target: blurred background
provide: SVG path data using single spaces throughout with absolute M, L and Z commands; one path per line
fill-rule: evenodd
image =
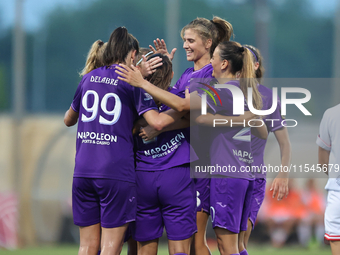
M 63 121 L 64 112 L 69 108 L 80 79 L 78 72 L 83 68 L 88 50 L 96 39 L 107 41 L 112 31 L 119 26 L 125 26 L 139 41 L 141 47 L 147 47 L 157 38 L 165 38 L 168 49 L 177 48 L 173 66 L 175 73 L 173 81 L 177 80 L 185 69 L 193 65 L 186 60 L 179 32 L 182 27 L 198 16 L 212 19 L 214 15 L 222 17 L 232 23 L 235 35 L 234 40 L 257 47 L 262 53 L 270 86 L 281 87 L 304 87 L 311 92 L 312 98 L 306 106 L 313 116 L 305 117 L 295 108 L 288 108 L 288 117 L 294 118 L 299 122 L 297 127 L 289 129 L 293 151 L 292 164 L 317 164 L 317 147 L 315 142 L 321 117 L 326 109 L 339 103 L 340 49 L 340 0 L 145 0 L 0 0 L 0 248 L 11 249 L 62 243 L 76 244 L 79 239 L 77 227 L 73 226 L 71 206 L 71 188 L 74 163 L 76 128 L 65 128 Z M 292 190 L 296 190 L 297 195 L 277 206 L 269 197 L 260 212 L 258 232 L 251 237 L 251 241 L 258 244 L 266 243 L 275 247 L 286 245 L 309 246 L 311 242 L 322 246 L 322 218 L 324 207 L 326 175 L 296 175 L 296 180 L 291 182 Z M 268 214 L 268 208 L 286 207 L 294 202 L 299 213 L 293 214 L 286 210 L 283 214 L 288 221 L 278 227 Z M 280 165 L 279 147 L 271 134 L 267 145 L 265 162 L 274 165 Z M 208 230 L 209 238 L 214 238 L 213 231 Z M 268 183 L 276 175 L 270 175 Z

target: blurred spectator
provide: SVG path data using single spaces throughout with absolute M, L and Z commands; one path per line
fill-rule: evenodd
M 288 197 L 283 199 L 279 201 L 271 197 L 271 192 L 267 191 L 263 206 L 259 216 L 259 221 L 261 221 L 267 226 L 269 235 L 273 246 L 278 248 L 283 246 L 287 240 L 289 236 L 294 230 L 294 228 L 301 220 L 306 214 L 305 208 L 301 201 L 301 193 L 295 189 L 293 179 L 289 179 L 289 193 Z
M 325 201 L 324 194 L 316 187 L 316 183 L 314 179 L 308 179 L 306 183 L 306 188 L 301 192 L 301 196 L 302 202 L 305 207 L 305 211 L 303 216 L 300 222 L 297 230 L 299 241 L 305 248 L 308 244 L 311 238 L 313 230 L 312 228 L 314 227 L 316 240 L 321 244 L 323 243 L 324 233 L 324 222 L 323 224 L 324 219 Z

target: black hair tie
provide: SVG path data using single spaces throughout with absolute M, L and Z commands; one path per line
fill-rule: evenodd
M 241 53 L 243 53 L 245 50 L 243 46 L 238 48 L 240 49 L 238 51 Z

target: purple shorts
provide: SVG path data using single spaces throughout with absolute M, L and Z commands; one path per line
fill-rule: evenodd
M 183 240 L 191 237 L 197 231 L 196 222 L 196 199 L 193 179 L 190 178 L 190 171 L 189 164 L 159 171 L 136 171 L 136 181 L 138 198 L 137 201 L 137 215 L 135 225 L 135 230 L 133 237 L 136 241 L 145 242 L 161 237 L 163 233 L 164 225 L 169 240 Z
M 197 212 L 199 212 L 203 211 L 209 214 L 210 210 L 210 178 L 196 178 L 198 179 L 194 179 L 196 192 L 197 200 Z
M 217 227 L 229 230 L 230 231 L 236 233 L 247 230 L 247 224 L 248 218 L 250 214 L 250 204 L 252 196 L 254 181 L 245 179 L 233 178 L 212 178 L 210 187 L 210 212 L 212 220 L 212 224 L 213 228 Z
M 72 196 L 72 204 L 74 224 L 80 226 L 88 226 L 100 223 L 102 227 L 109 228 L 113 228 L 118 227 L 135 220 L 136 216 L 136 208 L 137 204 L 136 199 L 136 185 L 133 183 L 111 179 L 87 178 L 73 177 Z
M 252 223 L 252 228 L 254 229 L 255 224 L 258 213 L 261 206 L 264 200 L 266 187 L 266 179 L 264 178 L 256 178 L 254 182 L 254 186 L 253 195 L 251 203 L 251 207 L 250 214 L 249 218 Z

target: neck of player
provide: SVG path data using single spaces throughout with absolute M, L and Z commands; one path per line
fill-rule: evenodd
M 199 59 L 195 61 L 194 62 L 194 71 L 200 70 L 200 69 L 209 64 L 210 64 L 210 53 L 208 52 L 205 54 Z

